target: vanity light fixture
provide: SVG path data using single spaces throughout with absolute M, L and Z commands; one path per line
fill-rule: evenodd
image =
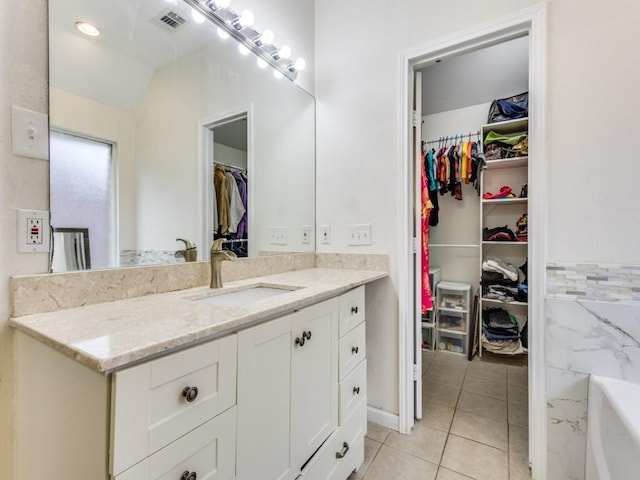
M 297 59 L 294 63 L 291 59 L 291 48 L 285 44 L 279 48 L 273 45 L 274 36 L 272 31 L 266 28 L 261 34 L 253 27 L 254 15 L 250 10 L 245 10 L 239 15 L 230 8 L 231 0 L 182 0 L 188 5 L 218 26 L 218 33 L 222 38 L 222 32 L 237 39 L 243 47 L 253 52 L 261 59 L 275 69 L 274 75 L 278 78 L 284 76 L 294 82 L 299 71 L 303 70 L 307 63 L 302 59 Z M 244 55 L 244 49 L 240 50 Z
M 101 33 L 100 29 L 90 23 L 82 21 L 79 21 L 75 23 L 77 29 L 82 33 L 86 35 L 96 37 L 100 35 Z

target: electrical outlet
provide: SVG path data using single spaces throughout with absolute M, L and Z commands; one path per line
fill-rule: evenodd
M 324 244 L 330 244 L 331 242 L 331 227 L 328 225 L 321 225 L 320 228 L 321 243 Z
M 302 227 L 302 232 L 301 243 L 304 244 L 310 244 L 310 227 L 306 225 Z
M 287 227 L 272 226 L 270 229 L 270 244 L 279 245 L 287 245 Z
M 50 232 L 49 221 L 49 211 L 18 210 L 18 234 L 17 249 L 19 253 L 36 253 L 49 251 Z
M 347 225 L 348 245 L 371 245 L 371 224 L 360 224 L 356 225 Z

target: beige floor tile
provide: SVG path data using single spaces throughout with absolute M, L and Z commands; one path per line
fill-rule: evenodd
M 367 431 L 366 438 L 374 440 L 380 443 L 384 443 L 391 430 L 381 425 L 377 424 L 373 422 L 367 422 Z
M 437 475 L 436 480 L 474 480 L 469 477 L 447 469 L 440 467 Z
M 383 445 L 371 465 L 364 479 L 367 480 L 435 480 L 438 466 L 406 453 L 386 445 Z
M 457 406 L 458 409 L 486 417 L 501 420 L 507 420 L 507 402 L 469 392 L 462 391 Z
M 460 392 L 460 388 L 458 387 L 442 384 L 436 384 L 435 385 L 427 384 L 423 384 L 422 388 L 423 394 L 423 402 L 430 403 L 436 403 L 455 408 Z
M 509 474 L 508 456 L 506 452 L 480 443 L 450 434 L 445 449 L 441 465 L 446 468 L 455 472 L 463 474 L 478 480 L 508 480 Z
M 391 432 L 384 444 L 432 463 L 439 464 L 441 459 L 447 437 L 447 432 L 442 431 L 422 423 L 418 423 L 414 428 L 410 435 L 406 435 L 395 432 Z
M 438 429 L 445 431 L 449 431 L 455 410 L 453 407 L 448 406 L 437 403 L 425 401 L 423 398 L 422 409 L 422 414 L 423 416 L 420 422 Z
M 508 402 L 519 403 L 524 405 L 528 405 L 528 388 L 510 384 L 507 386 Z
M 494 382 L 480 378 L 471 376 L 467 376 L 461 389 L 465 391 L 482 395 L 496 399 L 506 401 L 507 399 L 507 387 L 506 382 Z
M 423 382 L 429 385 L 443 384 L 458 387 L 456 388 L 461 388 L 462 385 L 465 378 L 465 372 L 461 370 L 447 371 L 435 368 L 436 369 L 429 369 L 423 376 Z
M 511 455 L 509 458 L 509 462 L 510 480 L 531 480 L 531 474 L 526 457 L 520 457 Z
M 451 428 L 450 433 L 472 440 L 497 448 L 501 450 L 508 451 L 509 442 L 508 431 L 508 426 L 506 420 L 499 420 L 488 418 L 458 410 L 455 414 Z
M 508 384 L 513 385 L 524 387 L 528 387 L 528 367 L 523 367 L 509 366 L 507 369 L 507 380 Z
M 508 423 L 511 424 L 524 427 L 528 427 L 528 406 L 516 403 L 508 403 Z
M 528 428 L 515 425 L 509 425 L 509 455 L 512 456 L 528 457 Z
M 364 478 L 371 465 L 371 464 L 379 451 L 382 445 L 381 443 L 375 441 L 365 437 L 364 448 L 365 446 L 365 454 L 363 463 L 356 473 L 352 474 L 353 478 L 362 479 Z
M 470 362 L 467 370 L 467 374 L 472 376 L 486 379 L 495 382 L 506 382 L 507 376 L 507 365 L 498 364 L 480 360 L 476 357 L 472 362 Z

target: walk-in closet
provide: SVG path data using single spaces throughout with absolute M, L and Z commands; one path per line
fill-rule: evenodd
M 423 417 L 428 420 L 436 410 L 444 412 L 451 432 L 506 454 L 526 458 L 528 395 L 527 367 L 529 306 L 528 299 L 529 284 L 527 274 L 529 253 L 528 230 L 529 163 L 528 146 L 529 38 L 523 36 L 461 55 L 440 59 L 420 70 L 422 87 L 421 91 L 422 183 L 423 215 L 428 210 L 428 225 L 422 227 L 422 275 L 416 275 L 416 281 L 422 283 Z M 465 375 L 453 375 L 463 362 L 470 362 Z

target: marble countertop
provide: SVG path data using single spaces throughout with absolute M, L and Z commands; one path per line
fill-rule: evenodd
M 10 325 L 20 331 L 73 358 L 98 372 L 108 372 L 147 358 L 210 338 L 227 334 L 340 294 L 353 288 L 387 276 L 387 272 L 342 269 L 314 268 L 259 277 L 227 283 L 223 289 L 217 290 L 201 287 L 44 313 L 11 318 Z M 241 306 L 224 306 L 195 302 L 191 300 L 213 293 L 217 295 L 259 285 L 297 288 L 270 298 L 254 301 Z

